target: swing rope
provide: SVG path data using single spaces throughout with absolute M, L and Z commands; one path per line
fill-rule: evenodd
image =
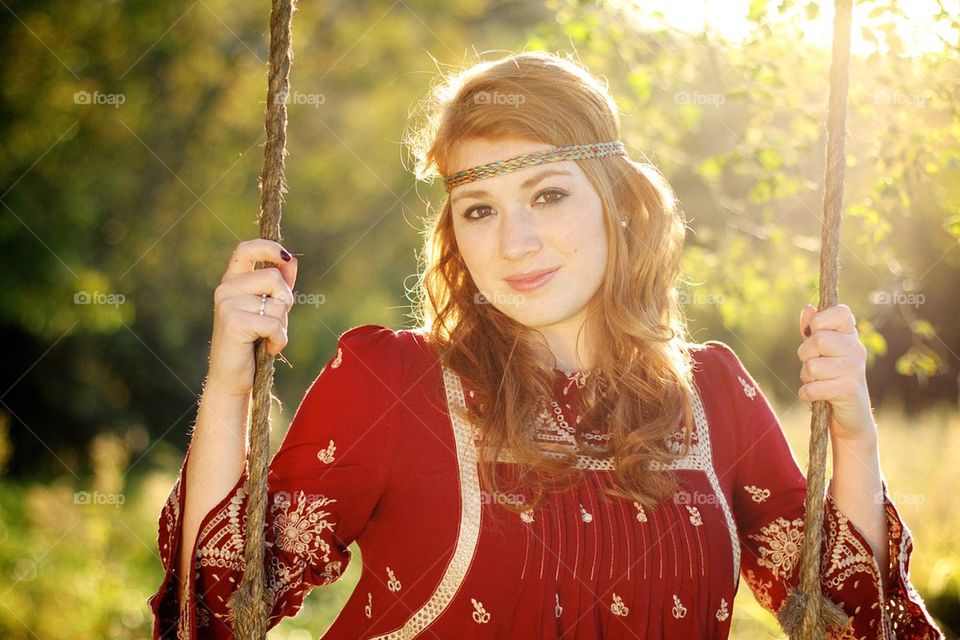
M 273 596 L 265 588 L 264 556 L 265 548 L 264 531 L 267 507 L 271 392 L 274 372 L 274 356 L 269 354 L 265 339 L 259 339 L 255 347 L 255 373 L 246 465 L 248 501 L 245 531 L 244 574 L 237 590 L 227 603 L 233 614 L 235 636 L 242 640 L 264 640 Z M 822 534 L 828 426 L 831 409 L 827 401 L 814 401 L 812 414 L 806 501 L 799 588 L 793 591 L 779 613 L 780 624 L 793 640 L 823 639 L 826 627 L 842 627 L 848 618 L 842 609 L 823 595 L 820 585 L 820 552 Z M 839 241 L 845 165 L 845 135 L 851 12 L 851 0 L 836 0 L 830 78 L 819 283 L 819 311 L 835 305 L 837 300 Z M 291 28 L 294 0 L 272 0 L 270 20 L 270 48 L 265 126 L 266 136 L 263 167 L 260 176 L 261 201 L 259 215 L 260 237 L 279 242 L 283 195 L 287 116 L 286 99 L 289 92 L 289 74 L 292 61 Z M 258 262 L 256 269 L 276 265 Z
M 234 617 L 235 637 L 242 640 L 264 640 L 273 597 L 265 585 L 265 544 L 264 531 L 267 507 L 271 392 L 274 373 L 274 356 L 269 353 L 266 340 L 262 338 L 255 342 L 255 372 L 252 396 L 251 420 L 248 432 L 248 453 L 246 461 L 248 503 L 245 527 L 244 573 L 238 588 L 230 598 L 228 605 Z M 260 237 L 279 242 L 283 195 L 286 191 L 284 177 L 287 115 L 286 100 L 289 93 L 289 74 L 292 61 L 291 24 L 294 7 L 294 0 L 273 0 L 271 9 L 267 103 L 266 107 L 264 160 L 259 181 L 261 196 L 259 219 Z M 277 266 L 270 262 L 257 262 L 255 269 Z
M 849 619 L 841 608 L 823 594 L 820 582 L 820 570 L 828 427 L 832 407 L 828 401 L 818 400 L 813 403 L 812 411 L 803 538 L 801 547 L 800 576 L 799 587 L 793 591 L 779 612 L 780 625 L 792 640 L 819 640 L 824 638 L 827 628 L 843 628 Z M 818 312 L 837 304 L 840 234 L 845 166 L 845 144 L 849 54 L 851 23 L 851 0 L 836 0 L 834 22 L 827 123 L 826 156 L 822 213 L 819 292 Z

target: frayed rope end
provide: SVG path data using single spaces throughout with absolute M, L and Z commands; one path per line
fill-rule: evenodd
M 808 596 L 797 589 L 790 594 L 782 606 L 777 616 L 780 624 L 785 633 L 792 639 L 797 639 L 801 638 L 804 616 L 808 603 Z M 842 629 L 849 623 L 849 616 L 836 604 L 828 598 L 821 596 L 821 613 L 824 626 L 828 629 Z

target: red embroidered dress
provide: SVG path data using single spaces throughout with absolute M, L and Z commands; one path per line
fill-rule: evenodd
M 310 588 L 338 580 L 350 559 L 349 544 L 356 540 L 364 554 L 360 582 L 324 638 L 727 638 L 731 622 L 732 605 L 741 574 L 763 607 L 775 612 L 797 579 L 805 482 L 769 404 L 732 349 L 716 340 L 695 346 L 695 426 L 692 450 L 670 466 L 681 483 L 677 495 L 654 509 L 600 495 L 613 477 L 611 460 L 579 459 L 586 471 L 580 483 L 519 515 L 483 499 L 470 424 L 448 411 L 471 402 L 471 392 L 431 354 L 421 333 L 366 324 L 342 334 L 336 352 L 307 392 L 270 467 L 266 567 L 273 603 L 271 625 L 297 612 Z M 150 602 L 155 614 L 155 638 L 232 638 L 228 599 L 243 573 L 244 478 L 204 517 L 193 554 L 187 605 L 178 617 L 179 577 L 176 565 L 189 452 L 159 519 L 159 548 L 166 576 Z M 907 576 L 912 539 L 883 487 L 890 538 L 887 599 L 881 597 L 878 568 L 867 541 L 828 497 L 824 523 L 823 588 L 854 619 L 842 638 L 942 638 Z M 570 442 L 578 413 L 578 393 L 588 372 L 557 373 L 555 397 L 536 430 L 543 441 Z

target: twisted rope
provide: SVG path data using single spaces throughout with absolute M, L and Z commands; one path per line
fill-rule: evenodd
M 820 583 L 820 570 L 828 427 L 831 411 L 830 402 L 819 400 L 813 403 L 805 506 L 804 535 L 802 539 L 799 586 L 789 597 L 779 614 L 781 626 L 792 640 L 819 640 L 825 637 L 826 628 L 842 628 L 849 618 L 841 608 L 824 596 Z M 826 159 L 822 213 L 819 296 L 818 312 L 837 304 L 840 233 L 845 165 L 845 141 L 849 54 L 851 23 L 851 0 L 836 0 L 834 23 L 827 126 Z
M 271 392 L 274 372 L 274 357 L 269 353 L 266 340 L 262 338 L 255 342 L 255 372 L 252 399 L 251 421 L 248 433 L 248 456 L 246 462 L 246 489 L 248 496 L 245 528 L 244 573 L 239 586 L 227 603 L 233 614 L 235 637 L 242 640 L 264 640 L 273 596 L 265 586 L 265 526 L 267 505 Z M 270 43 L 265 133 L 264 161 L 259 180 L 261 195 L 259 218 L 260 237 L 279 242 L 283 195 L 286 191 L 284 177 L 287 114 L 286 101 L 289 91 L 289 73 L 292 61 L 291 26 L 294 0 L 273 0 L 270 18 Z M 255 269 L 276 266 L 270 262 L 257 262 Z

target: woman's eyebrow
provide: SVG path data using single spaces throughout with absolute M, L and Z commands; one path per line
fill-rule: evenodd
M 559 175 L 572 176 L 570 171 L 559 169 L 547 169 L 529 178 L 521 184 L 521 190 L 525 190 L 530 188 L 535 185 L 544 178 L 554 175 Z M 451 204 L 462 198 L 480 198 L 490 194 L 484 190 L 467 190 L 459 193 L 452 199 Z

